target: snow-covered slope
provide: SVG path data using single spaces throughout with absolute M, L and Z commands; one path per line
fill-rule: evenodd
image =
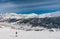
M 3 27 L 5 28 L 0 28 L 0 39 L 60 39 L 60 31 L 56 32 L 57 31 L 53 32 L 50 32 L 46 30 L 44 31 L 28 31 L 18 30 L 12 29 L 8 27 Z M 15 32 L 16 34 L 16 30 L 18 33 L 16 38 L 16 36 Z

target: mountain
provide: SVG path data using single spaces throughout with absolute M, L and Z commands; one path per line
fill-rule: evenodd
M 43 14 L 33 14 L 35 13 L 29 14 L 22 14 L 10 13 L 0 14 L 0 23 L 4 23 L 11 24 L 12 25 L 19 26 L 19 28 L 28 28 L 39 27 L 48 28 L 46 29 L 59 28 L 60 30 L 60 11 L 56 12 L 55 12 Z M 4 24 L 4 25 L 5 25 L 6 24 Z

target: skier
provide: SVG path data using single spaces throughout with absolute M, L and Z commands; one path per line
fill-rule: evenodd
M 16 30 L 16 38 L 18 33 Z

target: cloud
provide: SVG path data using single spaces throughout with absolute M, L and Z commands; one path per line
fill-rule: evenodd
M 32 12 L 33 11 L 34 12 L 36 10 L 50 10 L 54 9 L 57 10 L 58 9 L 59 11 L 60 5 L 60 0 L 56 1 L 58 0 L 0 0 L 0 12 Z M 40 13 L 40 12 L 39 11 L 39 13 Z
M 6 4 L 0 4 L 1 5 L 0 8 L 0 9 L 5 8 L 17 7 L 16 6 L 16 5 L 9 3 L 4 3 Z

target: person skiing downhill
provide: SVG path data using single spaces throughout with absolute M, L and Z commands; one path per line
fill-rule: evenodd
M 16 38 L 18 33 L 16 30 Z

